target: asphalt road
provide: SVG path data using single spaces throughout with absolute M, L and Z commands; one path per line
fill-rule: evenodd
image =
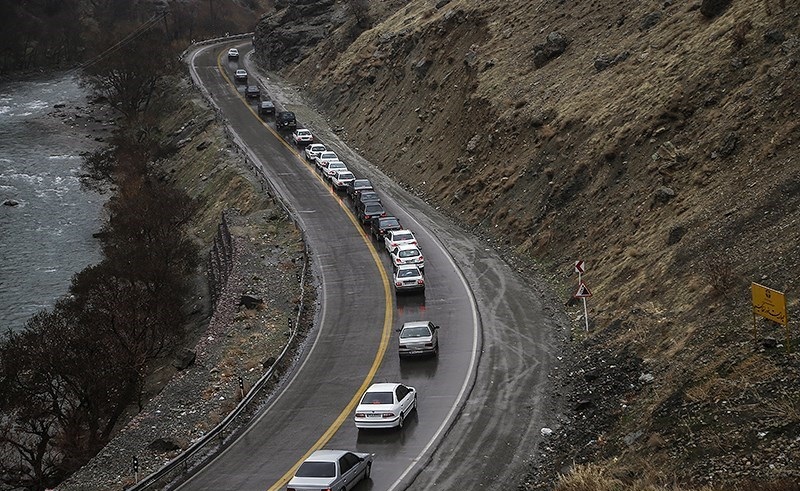
M 558 368 L 558 348 L 568 334 L 568 323 L 550 292 L 534 280 L 532 271 L 520 271 L 507 264 L 492 247 L 463 230 L 424 201 L 406 191 L 345 145 L 318 115 L 273 76 L 259 76 L 259 84 L 280 106 L 296 112 L 300 121 L 341 155 L 358 177 L 369 177 L 382 194 L 387 208 L 416 233 L 425 254 L 427 287 L 424 299 L 409 297 L 396 300 L 386 278 L 391 268 L 385 254 L 372 246 L 339 198 L 318 179 L 314 170 L 257 118 L 242 97 L 243 87 L 230 84 L 234 69 L 246 66 L 249 45 L 238 43 L 242 57 L 238 63 L 223 58 L 231 43 L 200 50 L 193 59 L 196 73 L 234 130 L 294 210 L 306 234 L 320 281 L 320 311 L 303 360 L 280 396 L 270 404 L 244 436 L 180 489 L 278 489 L 293 466 L 316 446 L 374 452 L 376 457 L 371 480 L 358 485 L 357 490 L 436 489 L 508 489 L 518 485 L 542 439 L 539 429 L 557 424 L 558 406 L 551 398 L 547 375 Z M 369 381 L 399 381 L 416 387 L 420 394 L 418 415 L 401 431 L 357 432 L 352 423 L 352 404 Z M 423 318 L 441 324 L 441 351 L 439 359 L 398 361 L 394 329 L 405 321 Z M 247 65 L 253 84 L 255 67 Z

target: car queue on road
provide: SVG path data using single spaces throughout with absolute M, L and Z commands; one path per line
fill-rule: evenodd
M 334 151 L 316 138 L 309 129 L 296 125 L 278 124 L 278 116 L 288 113 L 294 122 L 294 113 L 279 112 L 267 94 L 251 81 L 248 86 L 248 76 L 245 70 L 234 67 L 236 85 L 245 85 L 245 101 L 257 103 L 257 114 L 266 123 L 270 115 L 275 118 L 276 128 L 283 139 L 294 145 L 307 162 L 313 165 L 323 180 L 338 194 L 344 193 L 349 201 L 354 216 L 372 238 L 378 250 L 386 250 L 392 265 L 392 282 L 396 295 L 411 293 L 425 295 L 424 256 L 414 233 L 402 225 L 398 218 L 389 214 L 369 179 L 357 177 Z M 401 431 L 409 414 L 417 410 L 417 391 L 412 387 L 399 383 L 381 383 L 372 385 L 362 396 L 353 418 L 355 425 L 359 430 L 378 428 L 394 428 Z M 366 470 L 362 468 L 356 478 L 369 478 L 373 454 L 357 454 L 352 451 L 331 451 L 319 451 L 307 459 L 286 489 L 319 489 L 320 479 L 333 482 L 335 476 L 347 473 L 347 469 L 358 467 L 358 461 L 366 465 Z M 438 356 L 439 348 L 438 331 L 441 327 L 428 320 L 405 322 L 398 330 L 398 354 L 401 359 L 418 356 Z M 232 48 L 228 53 L 228 60 L 238 62 L 239 52 Z M 330 465 L 316 464 L 325 460 L 319 457 L 320 452 L 329 458 Z M 321 475 L 314 475 L 318 468 Z M 256 98 L 250 93 L 258 93 Z

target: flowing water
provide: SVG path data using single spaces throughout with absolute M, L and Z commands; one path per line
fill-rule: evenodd
M 40 310 L 52 307 L 57 299 L 67 294 L 72 275 L 101 259 L 99 242 L 92 236 L 102 225 L 102 207 L 106 198 L 102 195 L 82 189 L 79 182 L 82 160 L 80 154 L 99 147 L 89 127 L 103 125 L 86 117 L 87 93 L 75 75 L 60 73 L 40 79 L 0 83 L 0 331 L 23 329 L 28 318 Z

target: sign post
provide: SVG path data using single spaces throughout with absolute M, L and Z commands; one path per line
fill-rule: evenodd
M 582 280 L 582 275 L 585 271 L 584 262 L 581 260 L 577 260 L 574 265 L 575 272 L 578 273 L 578 289 L 573 295 L 574 298 L 581 298 L 583 305 L 585 324 L 585 331 L 588 332 L 589 328 L 587 304 L 586 303 L 586 298 L 591 297 L 592 295 L 585 283 Z
M 759 316 L 775 322 L 783 326 L 786 330 L 786 341 L 787 351 L 790 351 L 790 334 L 788 324 L 788 318 L 786 310 L 786 302 L 784 293 L 753 282 L 751 288 L 754 324 L 754 332 L 756 343 L 758 340 L 758 332 L 757 328 L 756 317 Z

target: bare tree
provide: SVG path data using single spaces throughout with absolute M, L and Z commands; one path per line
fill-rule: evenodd
M 369 14 L 369 0 L 347 0 L 347 3 L 356 20 L 357 26 L 364 28 L 368 28 L 371 21 Z

